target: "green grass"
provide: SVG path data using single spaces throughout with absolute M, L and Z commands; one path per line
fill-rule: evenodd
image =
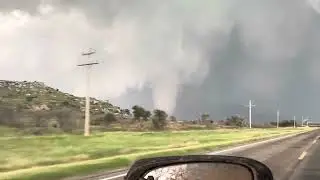
M 274 136 L 299 132 L 309 130 L 301 128 L 294 129 L 288 128 L 286 129 L 244 129 L 240 130 L 232 129 L 207 130 L 168 132 L 115 132 L 101 133 L 88 137 L 73 135 L 68 135 L 37 137 L 0 138 L 1 149 L 0 150 L 0 179 L 58 179 L 69 176 L 86 174 L 99 171 L 100 170 L 113 169 L 127 166 L 137 158 L 146 157 L 181 154 L 211 150 L 237 143 L 241 143 Z
M 15 128 L 12 128 L 0 126 L 0 138 L 3 137 L 8 137 L 19 136 L 20 134 L 19 135 L 19 130 Z

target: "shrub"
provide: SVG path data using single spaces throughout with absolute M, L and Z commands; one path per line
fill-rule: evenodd
M 109 124 L 113 122 L 117 121 L 117 119 L 114 114 L 110 113 L 108 113 L 104 116 L 104 120 L 106 124 Z
M 27 96 L 26 99 L 27 102 L 31 102 L 32 101 L 34 97 L 30 96 Z
M 166 127 L 167 123 L 166 120 L 168 116 L 166 112 L 162 110 L 156 109 L 155 111 L 154 109 L 153 115 L 154 113 L 152 120 L 153 127 L 157 130 L 162 130 Z

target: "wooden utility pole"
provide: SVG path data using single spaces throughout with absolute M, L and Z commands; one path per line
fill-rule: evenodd
M 90 56 L 96 53 L 96 51 L 90 48 L 88 52 L 84 53 L 82 53 L 82 56 L 87 56 L 88 58 L 88 62 L 86 63 L 80 64 L 77 66 L 81 66 L 86 67 L 86 95 L 85 112 L 85 117 L 84 130 L 84 134 L 85 136 L 89 136 L 90 134 L 90 71 L 92 66 L 95 65 L 100 64 L 97 62 L 89 62 Z

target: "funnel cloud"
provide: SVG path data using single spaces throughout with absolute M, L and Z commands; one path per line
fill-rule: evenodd
M 247 110 L 244 106 L 251 98 L 257 105 L 253 114 L 258 121 L 275 120 L 275 112 L 277 108 L 281 109 L 282 117 L 288 119 L 294 116 L 311 116 L 317 118 L 317 104 L 320 99 L 318 95 L 320 88 L 319 59 L 320 1 L 316 0 L 245 0 L 241 1 L 233 0 L 166 0 L 162 1 L 148 0 L 131 1 L 127 0 L 94 0 L 90 1 L 80 0 L 28 0 L 23 1 L 13 0 L 6 2 L 0 2 L 0 75 L 2 79 L 17 80 L 32 80 L 43 81 L 62 90 L 82 96 L 85 92 L 85 71 L 75 65 L 88 61 L 80 53 L 92 47 L 98 51 L 93 58 L 100 63 L 91 70 L 91 96 L 107 99 L 123 107 L 130 107 L 138 103 L 148 108 L 160 108 L 183 119 L 192 119 L 198 117 L 201 112 L 209 112 L 214 119 L 220 119 L 233 114 L 247 115 Z

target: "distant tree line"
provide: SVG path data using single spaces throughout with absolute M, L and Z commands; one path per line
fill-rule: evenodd
M 152 125 L 152 127 L 156 130 L 161 130 L 165 129 L 168 120 L 174 121 L 177 119 L 173 116 L 169 116 L 171 117 L 168 119 L 168 115 L 165 111 L 158 109 L 153 110 L 152 112 L 148 110 L 147 110 L 141 106 L 137 105 L 136 105 L 132 107 L 132 113 L 129 109 L 125 109 L 121 111 L 125 113 L 132 115 L 132 122 L 137 122 L 141 127 L 143 126 L 143 122 L 150 121 L 151 121 Z M 102 117 L 98 118 L 92 122 L 95 125 L 102 125 L 107 126 L 112 123 L 118 121 L 120 117 L 116 116 L 113 112 L 108 112 Z
M 294 124 L 294 120 L 283 120 L 279 121 L 279 127 L 292 127 Z M 277 126 L 277 122 L 270 122 L 271 125 L 276 126 Z
M 70 108 L 63 108 L 55 110 L 30 112 L 19 111 L 20 107 L 15 110 L 3 107 L 0 107 L 0 124 L 20 128 L 29 128 L 35 134 L 40 134 L 49 130 L 58 130 L 64 132 L 72 132 L 75 130 L 83 130 L 84 113 Z M 121 109 L 121 113 L 109 112 L 91 116 L 91 124 L 97 127 L 109 128 L 111 124 L 117 122 L 122 123 L 121 128 L 123 128 L 123 124 L 130 124 L 130 122 L 142 126 L 150 124 L 154 130 L 165 130 L 169 122 L 177 122 L 176 116 L 170 116 L 163 110 L 159 109 L 155 109 L 152 111 L 148 110 L 141 106 L 136 105 L 129 109 Z M 210 116 L 207 112 L 200 115 L 198 120 L 188 122 L 191 123 L 199 123 L 208 127 L 212 128 L 220 125 L 234 127 L 247 127 L 248 125 L 247 121 L 243 117 L 237 116 L 232 116 L 228 117 L 224 120 L 216 121 L 210 119 Z M 288 127 L 293 126 L 293 120 L 282 120 L 279 124 L 280 127 Z M 123 118 L 122 114 L 126 114 L 130 118 Z M 272 122 L 268 125 L 276 126 L 276 122 Z M 149 122 L 151 123 L 144 123 Z
M 142 121 L 141 120 L 147 121 L 151 119 L 154 129 L 158 130 L 162 130 L 166 127 L 167 123 L 168 114 L 164 111 L 159 109 L 155 109 L 152 114 L 150 111 L 149 111 L 140 106 L 136 105 L 132 107 L 132 111 L 134 118 L 134 120 L 138 121 Z M 170 116 L 171 120 L 175 120 L 177 119 L 173 116 Z
M 245 127 L 246 126 L 245 119 L 241 117 L 237 116 L 230 116 L 232 117 L 228 117 L 226 120 L 226 125 L 233 126 L 241 127 Z
M 248 125 L 244 118 L 239 116 L 232 116 L 225 118 L 227 119 L 215 121 L 210 119 L 210 115 L 207 113 L 203 113 L 197 121 L 192 121 L 193 124 L 207 124 L 205 125 L 211 124 L 211 128 L 213 124 L 214 125 L 226 126 L 239 127 L 244 127 L 248 126 Z

